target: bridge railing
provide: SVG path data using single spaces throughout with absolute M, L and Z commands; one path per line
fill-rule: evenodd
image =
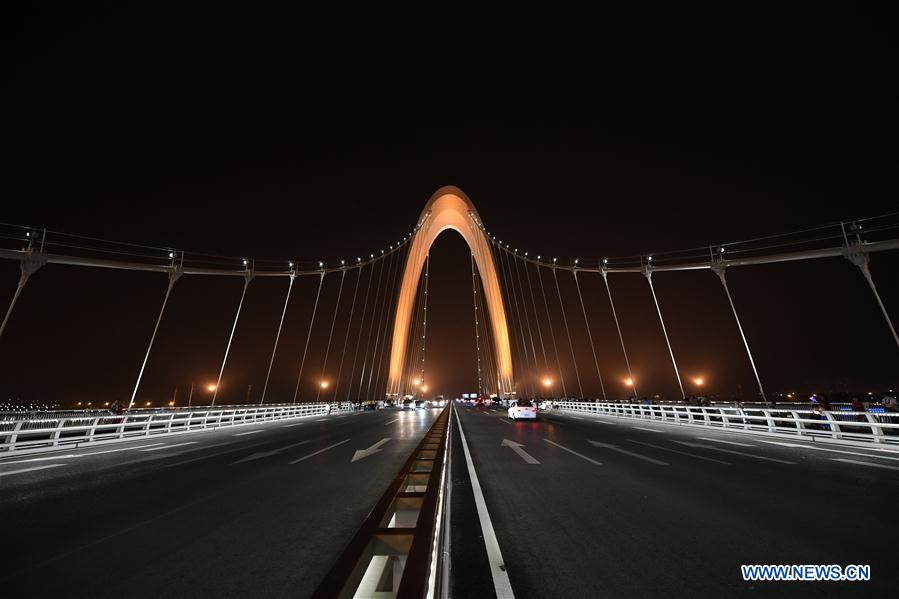
M 23 415 L 16 418 L 7 418 L 0 420 L 0 453 L 31 449 L 65 447 L 77 447 L 83 444 L 102 441 L 111 441 L 185 432 L 333 413 L 353 409 L 345 404 L 311 403 L 262 406 L 231 406 L 160 410 L 130 410 L 122 415 L 92 412 L 58 415 L 52 413 Z
M 809 409 L 713 407 L 672 404 L 652 405 L 594 402 L 562 401 L 554 403 L 556 409 L 569 412 L 659 421 L 687 425 L 777 434 L 786 436 L 868 442 L 884 445 L 899 445 L 899 413 L 889 412 L 814 411 Z

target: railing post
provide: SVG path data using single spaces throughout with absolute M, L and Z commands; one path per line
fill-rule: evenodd
M 869 413 L 865 413 L 866 419 L 870 425 L 871 431 L 872 436 L 875 443 L 884 443 L 884 434 L 882 428 L 880 424 L 873 415 Z

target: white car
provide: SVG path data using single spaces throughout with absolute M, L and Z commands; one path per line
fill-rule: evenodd
M 529 400 L 517 400 L 510 403 L 508 410 L 508 417 L 514 421 L 520 419 L 536 419 L 537 413 L 537 408 Z

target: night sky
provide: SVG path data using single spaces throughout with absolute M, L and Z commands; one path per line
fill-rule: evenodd
M 565 261 L 699 247 L 893 211 L 897 208 L 895 37 L 888 16 L 849 8 L 767 13 L 707 8 L 594 12 L 443 5 L 434 10 L 331 2 L 329 12 L 139 7 L 44 9 L 8 15 L 3 26 L 5 112 L 0 183 L 1 221 L 117 240 L 239 257 L 337 261 L 379 251 L 408 233 L 429 196 L 442 185 L 457 185 L 471 197 L 489 230 L 520 249 Z M 129 398 L 165 289 L 165 276 L 49 265 L 31 278 L 0 342 L 0 401 L 104 401 Z M 767 391 L 862 391 L 899 387 L 899 353 L 860 271 L 844 259 L 734 269 L 727 275 Z M 179 385 L 179 404 L 191 383 L 214 382 L 242 287 L 239 278 L 187 277 L 176 284 L 138 399 L 160 403 Z M 655 274 L 654 283 L 683 375 L 705 376 L 707 393 L 754 398 L 755 382 L 719 281 L 709 272 Z M 462 237 L 446 234 L 431 253 L 427 373 L 434 391 L 453 395 L 476 389 L 470 265 Z M 250 287 L 218 401 L 258 400 L 288 281 L 257 279 Z M 610 278 L 640 393 L 675 398 L 679 393 L 645 279 L 638 274 Z M 292 397 L 317 279 L 304 276 L 295 286 L 269 391 L 271 402 Z M 623 397 L 626 371 L 600 276 L 583 274 L 580 279 L 609 395 Z M 327 276 L 300 397 L 313 400 L 339 275 Z M 873 255 L 870 267 L 893 319 L 899 321 L 899 256 L 894 252 Z M 600 390 L 583 326 L 575 327 L 573 343 L 586 395 Z M 17 283 L 18 264 L 0 263 L 0 298 L 4 311 Z M 574 373 L 559 314 L 553 313 L 563 371 L 572 394 Z M 558 273 L 570 323 L 582 320 L 569 272 Z M 346 324 L 339 318 L 328 371 L 334 371 Z M 351 293 L 357 273 L 350 273 L 343 293 Z

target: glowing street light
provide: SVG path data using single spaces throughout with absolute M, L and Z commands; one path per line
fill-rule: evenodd
M 624 380 L 625 385 L 630 387 L 634 387 L 634 379 L 629 377 Z
M 211 393 L 215 392 L 217 387 L 217 385 L 211 383 L 206 386 L 206 390 Z
M 704 378 L 700 376 L 701 377 L 697 377 L 693 378 L 693 383 L 698 387 L 700 387 L 704 385 Z
M 546 387 L 548 388 L 552 386 L 553 381 L 552 379 L 548 377 L 544 377 L 542 380 L 542 384 Z
M 413 385 L 416 386 L 416 387 L 421 385 L 421 380 L 418 378 L 417 378 L 413 380 Z
M 320 387 L 323 389 L 324 389 L 328 388 L 329 384 L 330 383 L 326 380 L 322 380 L 320 383 Z
M 428 389 L 429 389 L 427 385 L 425 385 L 421 387 L 421 390 L 423 393 L 428 391 Z

